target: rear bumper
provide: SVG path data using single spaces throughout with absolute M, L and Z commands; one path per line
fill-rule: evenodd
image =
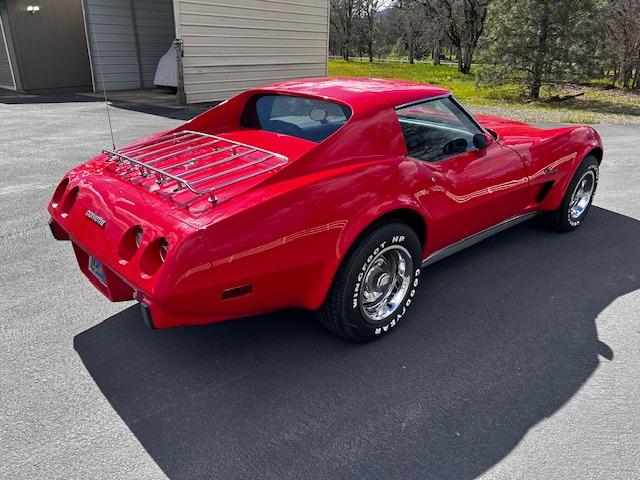
M 72 245 L 80 270 L 93 285 L 110 300 L 114 302 L 133 300 L 135 295 L 135 286 L 132 286 L 118 275 L 111 269 L 103 263 L 103 267 L 106 281 L 104 283 L 89 270 L 89 253 L 72 240 Z M 50 218 L 49 223 L 49 227 L 53 237 L 59 241 L 71 241 L 70 235 L 54 218 Z
M 155 330 L 202 324 L 214 323 L 224 321 L 230 319 L 227 317 L 219 317 L 206 313 L 199 315 L 195 315 L 181 312 L 175 313 L 167 310 L 141 292 L 138 292 L 135 299 L 139 302 L 143 322 L 149 328 Z
M 90 255 L 78 245 L 72 242 L 73 249 L 80 268 L 82 272 L 93 285 L 110 300 L 114 302 L 133 300 L 135 295 L 136 287 L 131 285 L 119 276 L 111 269 L 103 263 L 103 269 L 106 282 L 102 283 L 89 269 L 89 261 Z
M 50 218 L 49 225 L 52 235 L 58 241 L 70 241 L 80 270 L 93 286 L 112 302 L 118 302 L 136 300 L 141 304 L 142 317 L 146 325 L 153 329 L 158 329 L 222 321 L 230 318 L 210 314 L 210 309 L 206 304 L 201 304 L 201 310 L 197 308 L 198 302 L 194 302 L 187 293 L 183 296 L 166 299 L 162 296 L 155 295 L 136 282 L 123 276 L 117 272 L 100 256 L 94 255 L 74 238 L 57 222 L 55 218 Z M 89 262 L 91 255 L 101 262 L 104 276 L 104 282 L 95 275 L 89 268 Z M 187 305 L 191 309 L 184 311 L 180 311 L 179 305 Z

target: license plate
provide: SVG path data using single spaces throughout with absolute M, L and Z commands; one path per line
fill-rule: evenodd
M 89 262 L 88 266 L 89 270 L 102 284 L 106 286 L 106 279 L 103 267 L 101 262 L 95 258 L 89 255 Z

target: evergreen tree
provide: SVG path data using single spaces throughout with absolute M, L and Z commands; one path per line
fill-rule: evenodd
M 530 98 L 538 99 L 542 85 L 580 78 L 590 78 L 591 69 L 595 66 L 594 43 L 600 34 L 600 27 L 597 21 L 597 13 L 602 6 L 600 0 L 495 0 L 491 5 L 481 61 L 483 65 L 478 74 L 479 83 L 492 84 L 516 82 L 526 87 Z

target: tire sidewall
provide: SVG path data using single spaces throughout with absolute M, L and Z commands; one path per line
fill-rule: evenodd
M 563 203 L 562 220 L 569 229 L 575 229 L 579 227 L 586 217 L 592 205 L 597 190 L 599 178 L 599 169 L 597 161 L 593 156 L 588 156 L 583 162 L 577 170 L 573 178 L 568 187 Z M 570 211 L 570 207 L 571 198 L 577 186 L 580 181 L 588 171 L 592 171 L 594 175 L 594 187 L 589 204 L 577 219 L 572 219 Z
M 352 269 L 347 276 L 344 313 L 348 326 L 360 337 L 367 339 L 375 338 L 383 336 L 391 331 L 407 313 L 408 309 L 412 303 L 418 286 L 421 269 L 421 246 L 416 234 L 410 227 L 399 223 L 394 223 L 385 226 L 375 232 L 373 236 L 369 238 L 354 260 Z M 363 315 L 359 301 L 364 274 L 372 263 L 378 253 L 390 246 L 400 246 L 408 252 L 413 262 L 409 288 L 404 298 L 393 314 L 385 319 L 374 323 Z

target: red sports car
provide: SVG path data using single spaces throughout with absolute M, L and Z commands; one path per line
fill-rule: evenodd
M 135 299 L 142 305 L 143 318 L 151 328 L 202 324 L 294 307 L 316 310 L 323 325 L 351 341 L 365 341 L 383 336 L 407 316 L 424 267 L 509 226 L 541 214 L 554 229 L 564 232 L 577 228 L 584 219 L 594 198 L 603 151 L 600 137 L 594 129 L 584 126 L 544 129 L 489 116 L 472 117 L 444 88 L 425 84 L 370 79 L 336 78 L 289 81 L 247 91 L 200 115 L 180 127 L 101 154 L 65 175 L 49 205 L 51 231 L 57 240 L 70 240 L 81 269 L 94 286 L 114 302 Z

